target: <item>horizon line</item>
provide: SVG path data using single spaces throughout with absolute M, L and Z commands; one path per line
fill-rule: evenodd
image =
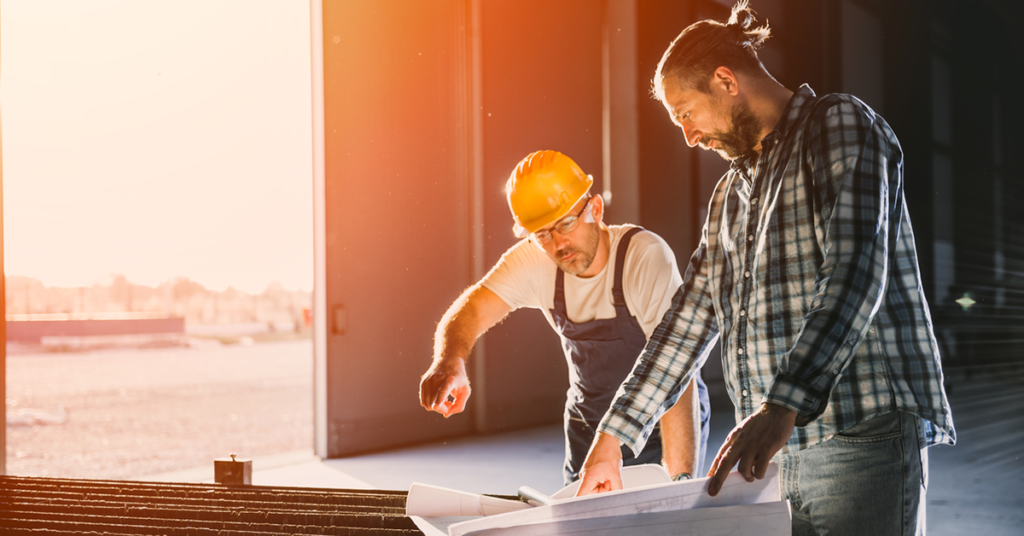
M 289 288 L 278 280 L 272 280 L 264 285 L 261 291 L 255 291 L 246 290 L 229 284 L 225 288 L 218 290 L 188 276 L 176 276 L 166 279 L 155 285 L 135 282 L 123 274 L 112 272 L 90 284 L 82 285 L 50 285 L 41 278 L 19 274 L 4 274 L 5 280 L 12 277 L 18 277 L 38 281 L 45 289 L 58 288 L 87 288 L 99 286 L 111 286 L 116 276 L 123 276 L 128 284 L 155 289 L 167 284 L 182 280 L 198 284 L 206 290 L 213 292 L 225 292 L 232 290 L 249 294 L 254 293 L 258 294 L 263 292 L 272 285 L 277 284 L 284 290 L 290 292 L 312 292 L 312 288 L 308 289 L 302 288 Z M 109 280 L 104 283 L 103 279 Z

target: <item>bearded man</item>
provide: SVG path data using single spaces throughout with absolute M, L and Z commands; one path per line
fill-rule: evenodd
M 727 23 L 700 20 L 683 31 L 665 52 L 653 79 L 656 93 L 689 146 L 715 150 L 732 164 L 714 191 L 703 233 L 670 309 L 601 425 L 584 467 L 580 495 L 621 488 L 618 457 L 621 444 L 634 451 L 643 447 L 647 430 L 667 406 L 671 394 L 702 365 L 715 341 L 721 340 L 723 365 L 738 424 L 726 439 L 710 469 L 709 493 L 716 496 L 733 465 L 748 481 L 764 477 L 769 462 L 778 463 L 781 492 L 792 504 L 793 535 L 908 535 L 925 533 L 926 446 L 956 441 L 944 387 L 939 352 L 921 281 L 913 232 L 903 192 L 903 159 L 898 139 L 883 118 L 855 97 L 836 94 L 818 97 L 806 84 L 793 92 L 779 84 L 758 60 L 756 50 L 770 34 L 767 26 L 754 28 L 754 15 L 742 0 Z

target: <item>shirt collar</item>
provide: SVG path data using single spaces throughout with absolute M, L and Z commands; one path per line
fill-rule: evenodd
M 781 117 L 772 132 L 766 138 L 776 131 L 782 136 L 786 136 L 790 128 L 800 120 L 807 110 L 809 104 L 816 98 L 816 93 L 806 84 L 802 84 L 792 96 L 783 112 Z

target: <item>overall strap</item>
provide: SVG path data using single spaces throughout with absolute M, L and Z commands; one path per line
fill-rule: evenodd
M 613 304 L 616 306 L 625 306 L 626 302 L 624 297 L 623 282 L 623 269 L 627 250 L 631 240 L 634 235 L 644 230 L 642 227 L 634 227 L 625 233 L 619 242 L 616 252 L 614 282 L 612 291 L 613 295 Z M 556 291 L 556 299 L 557 297 L 557 289 Z
M 564 279 L 565 273 L 561 268 L 557 268 L 555 290 L 553 305 L 554 305 L 554 309 L 567 318 L 564 285 Z

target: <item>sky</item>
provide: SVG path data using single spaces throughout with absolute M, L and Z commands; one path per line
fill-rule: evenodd
M 187 277 L 215 291 L 230 287 L 258 293 L 275 281 L 292 290 L 312 290 L 312 195 L 309 1 L 303 0 L 255 2 L 243 0 L 3 0 L 0 4 L 0 117 L 2 121 L 4 273 L 33 277 L 50 286 L 89 286 L 117 273 L 136 283 L 153 286 L 176 277 Z

